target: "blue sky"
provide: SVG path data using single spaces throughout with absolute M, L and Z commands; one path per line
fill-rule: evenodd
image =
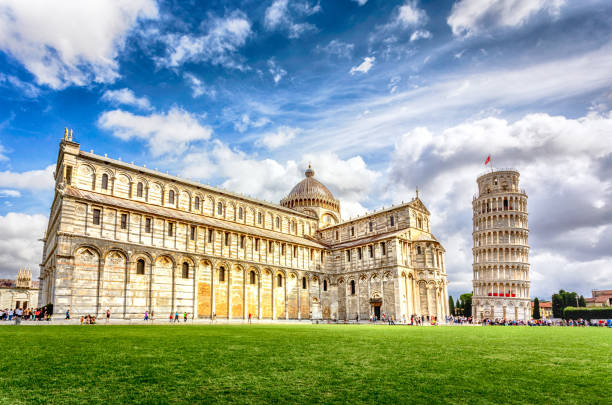
M 53 189 L 51 176 L 64 126 L 72 128 L 81 148 L 276 202 L 301 178 L 304 167 L 311 161 L 318 177 L 341 199 L 344 218 L 412 198 L 416 186 L 432 212 L 434 232 L 446 248 L 452 294 L 471 290 L 471 201 L 485 157 L 491 153 L 495 167 L 517 167 L 529 196 L 533 293 L 545 298 L 558 288 L 575 289 L 588 296 L 591 288 L 612 287 L 612 114 L 612 4 L 608 1 L 521 0 L 399 1 L 372 0 L 199 2 L 113 1 L 5 1 L 0 4 L 0 228 L 0 275 L 11 277 L 21 265 L 36 270 Z

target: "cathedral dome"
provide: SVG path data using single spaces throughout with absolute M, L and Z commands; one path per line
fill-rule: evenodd
M 314 178 L 315 173 L 310 164 L 308 168 L 305 172 L 305 178 L 296 185 L 285 198 L 281 199 L 281 205 L 291 208 L 306 207 L 319 207 L 339 212 L 339 201 L 333 195 L 326 186 Z
M 314 178 L 314 171 L 309 164 L 308 168 L 305 172 L 306 177 L 295 186 L 291 191 L 286 198 L 309 198 L 318 196 L 331 199 L 335 199 L 332 193 L 320 182 Z

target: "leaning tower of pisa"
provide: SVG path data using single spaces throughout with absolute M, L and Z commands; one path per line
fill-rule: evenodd
M 513 169 L 498 169 L 477 177 L 478 193 L 473 200 L 473 287 L 472 314 L 476 320 L 486 319 L 528 320 L 531 316 L 530 296 L 527 198 L 525 191 L 519 188 L 519 172 Z

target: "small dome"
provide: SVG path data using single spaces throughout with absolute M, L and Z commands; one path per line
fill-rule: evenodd
M 331 199 L 335 199 L 332 193 L 324 185 L 314 178 L 314 171 L 309 164 L 308 168 L 305 172 L 305 176 L 306 178 L 299 182 L 291 191 L 286 198 L 287 199 L 297 197 L 308 198 L 317 197 L 322 197 Z
M 296 185 L 286 197 L 281 200 L 281 205 L 291 208 L 314 206 L 319 206 L 339 212 L 339 201 L 333 195 L 326 186 L 314 178 L 315 172 L 310 165 L 305 172 L 305 178 Z

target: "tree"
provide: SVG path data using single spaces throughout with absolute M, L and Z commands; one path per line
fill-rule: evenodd
M 577 306 L 582 307 L 586 307 L 586 303 L 585 299 L 583 295 L 580 295 L 579 300 L 579 305 Z
M 462 294 L 460 297 L 462 305 L 463 311 L 463 316 L 468 317 L 472 316 L 472 293 L 465 293 L 467 294 Z
M 561 295 L 557 294 L 553 294 L 552 297 L 552 307 L 553 317 L 556 318 L 561 318 L 563 313 L 564 306 L 563 305 L 563 301 Z M 563 291 L 562 289 L 560 292 Z
M 540 319 L 541 317 L 540 312 L 539 301 L 537 297 L 536 297 L 533 302 L 534 303 L 533 310 L 533 316 L 532 314 L 533 319 Z
M 449 311 L 451 315 L 454 315 L 455 309 L 454 300 L 453 302 L 453 297 L 449 295 Z
M 569 306 L 575 307 L 576 306 L 580 306 L 577 293 L 575 292 L 569 292 L 562 289 L 556 294 L 552 294 L 552 304 L 553 316 L 556 318 L 562 318 L 564 309 Z
M 459 299 L 457 299 L 456 302 L 455 307 L 455 311 L 457 315 L 460 315 L 462 312 L 462 308 L 461 303 Z

